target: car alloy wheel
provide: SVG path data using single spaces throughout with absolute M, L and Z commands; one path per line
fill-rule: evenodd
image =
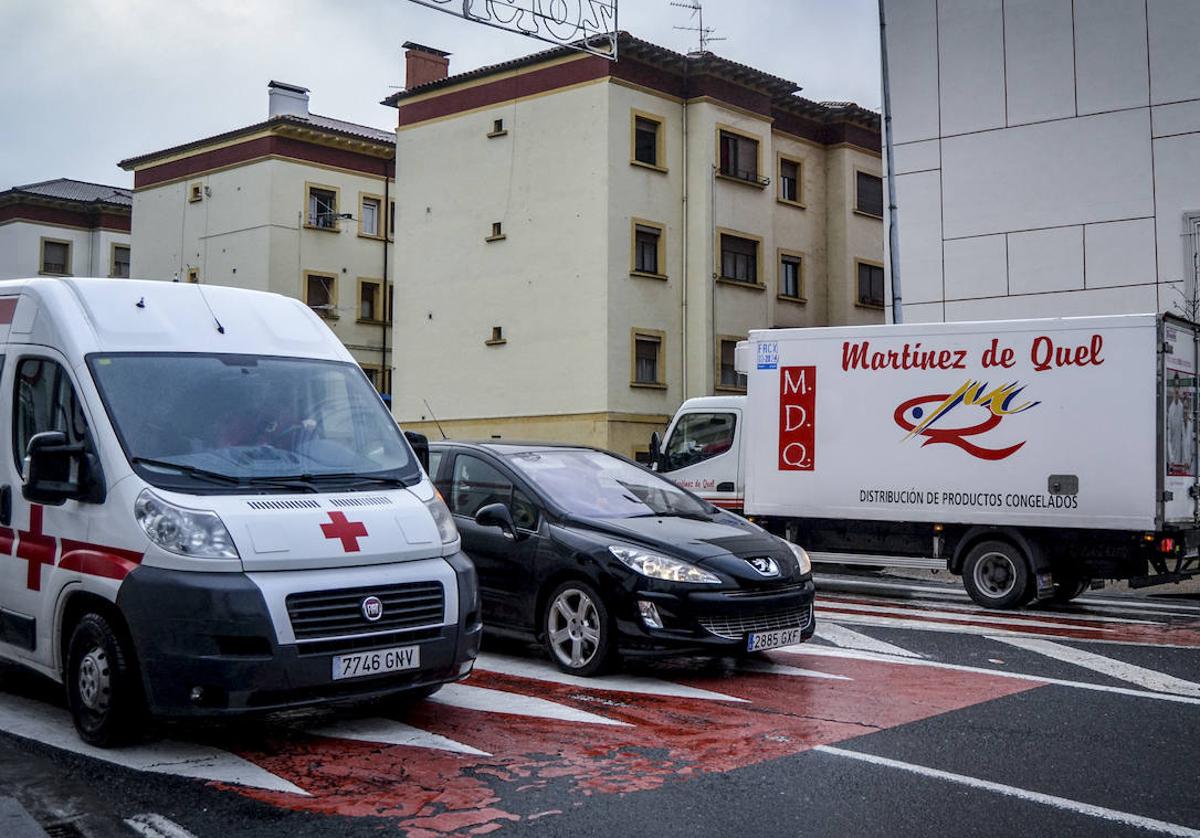
M 569 581 L 557 587 L 548 599 L 543 621 L 544 641 L 549 652 L 560 669 L 573 674 L 587 676 L 597 674 L 607 667 L 610 657 L 610 621 L 607 607 L 597 592 L 589 585 L 581 581 Z

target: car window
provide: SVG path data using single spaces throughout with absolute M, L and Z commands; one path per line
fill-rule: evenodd
M 683 415 L 674 428 L 666 446 L 667 470 L 674 470 L 691 466 L 727 452 L 732 447 L 736 425 L 736 416 L 733 412 L 719 413 L 691 413 Z
M 37 434 L 48 431 L 60 431 L 65 433 L 70 444 L 85 443 L 88 436 L 88 424 L 68 374 L 62 366 L 52 360 L 27 357 L 20 362 L 15 380 L 13 435 L 14 460 L 24 477 L 24 459 L 30 439 Z
M 452 513 L 472 518 L 481 507 L 495 503 L 511 504 L 513 485 L 498 469 L 481 459 L 470 455 L 460 454 L 455 459 L 450 488 L 450 506 Z
M 429 463 L 428 475 L 431 480 L 436 479 L 441 461 L 444 455 L 444 451 L 438 451 L 430 450 L 428 455 Z
M 537 508 L 521 490 L 514 489 L 512 497 L 511 512 L 515 526 L 520 529 L 531 530 L 537 530 L 538 514 Z

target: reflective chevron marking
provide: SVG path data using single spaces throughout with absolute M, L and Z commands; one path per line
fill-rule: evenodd
M 448 684 L 428 701 L 458 708 L 578 723 L 617 726 L 629 726 L 628 724 L 537 697 L 499 690 L 460 684 Z
M 813 670 L 799 668 L 774 662 L 746 661 L 740 668 L 744 671 L 762 674 L 779 675 L 791 677 L 803 677 L 830 680 L 843 680 L 847 681 L 854 680 L 849 676 L 834 674 Z
M 817 637 L 842 648 L 856 649 L 884 654 L 918 658 L 923 656 L 890 643 L 885 642 L 851 630 L 835 623 L 824 620 L 818 622 L 815 632 Z
M 628 675 L 610 675 L 586 678 L 567 674 L 548 661 L 483 653 L 477 657 L 476 669 L 503 674 L 595 690 L 635 693 L 640 694 L 728 702 L 744 702 L 744 699 L 652 678 Z
M 434 733 L 403 723 L 381 718 L 343 720 L 310 730 L 310 734 L 323 737 L 439 750 L 453 753 L 488 757 L 489 753 Z
M 165 741 L 116 749 L 99 749 L 80 741 L 66 710 L 42 702 L 0 693 L 0 729 L 10 734 L 98 760 L 136 770 L 208 780 L 300 796 L 309 796 L 305 790 L 243 758 L 222 750 L 198 744 Z
M 989 639 L 1089 669 L 1098 673 L 1154 691 L 1196 697 L 1200 697 L 1200 684 L 1093 653 L 1045 640 L 1034 638 L 990 637 Z

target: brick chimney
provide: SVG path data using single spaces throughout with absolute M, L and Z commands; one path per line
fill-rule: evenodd
M 268 84 L 269 100 L 269 118 L 284 115 L 297 116 L 305 119 L 309 118 L 309 89 L 273 80 Z
M 406 68 L 405 85 L 409 90 L 425 84 L 448 78 L 449 53 L 409 41 L 404 43 Z

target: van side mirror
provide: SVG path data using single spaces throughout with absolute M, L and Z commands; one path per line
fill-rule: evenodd
M 492 526 L 499 527 L 507 539 L 514 541 L 519 540 L 518 533 L 510 510 L 505 503 L 492 503 L 478 509 L 475 516 L 475 523 L 481 526 Z
M 661 435 L 656 431 L 651 433 L 650 444 L 650 465 L 652 470 L 657 472 L 663 470 L 661 447 Z
M 429 448 L 428 439 L 425 435 L 412 431 L 404 431 L 405 437 L 412 449 L 418 461 L 427 474 L 432 479 L 434 475 L 429 475 Z
M 25 460 L 25 477 L 22 489 L 24 498 L 32 502 L 55 505 L 71 499 L 96 503 L 104 501 L 105 491 L 98 459 L 81 443 L 69 444 L 66 435 L 60 431 L 47 431 L 34 435 L 28 442 Z

